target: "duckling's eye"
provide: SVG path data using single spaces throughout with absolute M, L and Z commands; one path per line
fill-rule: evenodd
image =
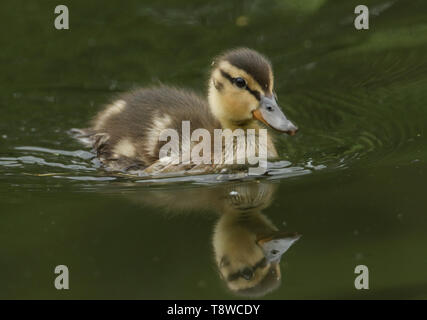
M 246 82 L 243 78 L 239 77 L 237 78 L 235 78 L 234 81 L 235 85 L 240 88 L 245 88 L 246 86 Z

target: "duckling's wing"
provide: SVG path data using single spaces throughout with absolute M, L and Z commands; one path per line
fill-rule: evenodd
M 118 168 L 117 164 L 124 158 L 126 166 L 130 160 L 144 168 L 154 165 L 151 169 L 172 170 L 181 170 L 181 166 L 170 166 L 170 164 L 158 163 L 160 149 L 167 142 L 159 140 L 160 133 L 167 129 L 174 129 L 179 135 L 179 144 L 182 140 L 182 133 L 183 121 L 189 121 L 192 131 L 199 128 L 204 128 L 211 132 L 216 128 L 220 128 L 220 124 L 213 116 L 205 99 L 190 91 L 163 86 L 146 89 L 140 89 L 123 95 L 107 106 L 95 117 L 87 136 L 101 161 L 107 167 Z M 123 170 L 127 170 L 124 166 Z
M 118 171 L 139 170 L 143 170 L 146 166 L 141 162 L 137 160 L 124 156 L 119 157 L 111 152 L 110 141 L 109 143 L 110 138 L 107 133 L 99 133 L 89 128 L 85 129 L 76 129 L 74 128 L 70 130 L 70 134 L 76 139 L 83 144 L 88 147 L 92 147 L 93 151 L 106 169 L 110 171 Z

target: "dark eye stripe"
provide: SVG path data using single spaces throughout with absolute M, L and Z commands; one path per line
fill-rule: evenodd
M 259 268 L 265 267 L 265 266 L 267 263 L 267 261 L 265 257 L 262 258 L 262 259 L 255 264 L 253 268 L 254 272 Z M 234 281 L 242 277 L 239 270 L 238 272 L 231 274 L 227 277 L 227 281 L 232 282 L 230 281 Z
M 259 92 L 255 90 L 251 90 L 248 86 L 246 86 L 246 90 L 250 92 L 259 102 L 261 98 L 261 96 Z
M 250 89 L 248 85 L 246 85 L 245 89 L 255 97 L 258 101 L 261 99 L 261 95 L 258 91 Z M 222 76 L 228 80 L 233 84 L 234 84 L 236 78 L 234 78 L 229 74 L 221 69 L 220 68 L 220 72 Z

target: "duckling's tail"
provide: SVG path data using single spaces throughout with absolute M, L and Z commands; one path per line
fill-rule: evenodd
M 73 128 L 68 131 L 68 134 L 72 137 L 77 140 L 85 146 L 88 147 L 93 147 L 95 131 L 89 128 L 82 129 L 74 128 Z

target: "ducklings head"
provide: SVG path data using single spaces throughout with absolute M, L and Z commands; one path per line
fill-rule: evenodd
M 222 216 L 215 229 L 213 241 L 215 256 L 221 278 L 223 279 L 230 290 L 239 295 L 248 296 L 262 296 L 273 290 L 279 286 L 281 281 L 280 261 L 282 256 L 300 236 L 295 233 L 285 233 L 277 230 L 272 224 L 267 217 L 258 212 L 236 213 L 227 213 Z
M 238 48 L 224 53 L 215 59 L 212 64 L 213 67 L 209 83 L 209 92 L 208 97 L 211 110 L 215 117 L 220 121 L 223 128 L 257 128 L 259 121 L 280 132 L 285 132 L 293 136 L 298 129 L 292 122 L 288 120 L 278 105 L 274 90 L 274 78 L 271 63 L 261 54 L 253 50 L 246 48 Z

